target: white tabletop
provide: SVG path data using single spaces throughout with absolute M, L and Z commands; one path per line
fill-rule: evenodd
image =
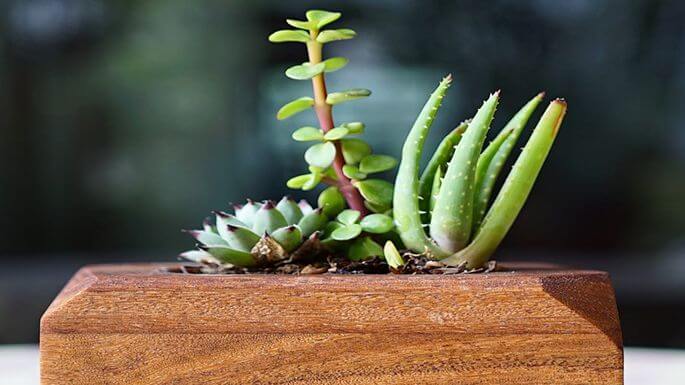
M 679 350 L 646 349 L 641 348 L 625 348 L 625 385 L 685 385 L 685 351 Z M 39 385 L 38 347 L 33 345 L 7 345 L 0 347 L 0 384 L 7 385 Z

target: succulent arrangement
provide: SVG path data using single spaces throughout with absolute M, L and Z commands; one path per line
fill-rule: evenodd
M 370 90 L 358 88 L 328 93 L 324 76 L 344 67 L 349 61 L 343 57 L 323 58 L 323 46 L 334 41 L 352 39 L 357 35 L 353 30 L 323 28 L 340 19 L 341 13 L 318 10 L 306 11 L 306 20 L 285 20 L 294 29 L 280 30 L 269 35 L 269 41 L 276 43 L 291 42 L 305 44 L 309 60 L 285 70 L 286 77 L 297 80 L 312 80 L 313 97 L 305 96 L 287 103 L 277 111 L 276 117 L 280 120 L 311 109 L 317 117 L 319 127 L 307 126 L 296 129 L 291 136 L 295 141 L 312 143 L 303 155 L 309 171 L 286 181 L 289 188 L 307 191 L 325 185 L 318 198 L 316 210 L 304 200 L 297 203 L 287 196 L 276 203 L 272 201 L 258 202 L 251 201 L 234 207 L 234 213 L 214 212 L 215 221 L 206 220 L 202 230 L 187 231 L 198 241 L 198 249 L 180 254 L 183 258 L 203 264 L 248 270 L 295 264 L 325 266 L 316 272 L 326 272 L 332 257 L 346 259 L 351 265 L 379 263 L 394 272 L 424 272 L 433 269 L 464 271 L 482 269 L 503 239 L 524 205 L 560 127 L 567 105 L 562 99 L 553 100 L 543 114 L 496 196 L 492 199 L 496 182 L 523 129 L 545 94 L 540 93 L 521 108 L 486 147 L 484 143 L 500 97 L 499 91 L 490 95 L 472 118 L 463 122 L 445 136 L 422 171 L 419 167 L 425 140 L 452 80 L 449 75 L 443 79 L 427 101 L 410 130 L 403 147 L 395 184 L 370 175 L 395 169 L 398 162 L 391 156 L 373 153 L 371 146 L 359 137 L 366 127 L 360 122 L 334 123 L 332 112 L 334 105 L 370 96 Z

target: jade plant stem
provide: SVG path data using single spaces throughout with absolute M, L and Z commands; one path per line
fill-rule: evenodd
M 349 207 L 360 212 L 362 217 L 369 213 L 364 204 L 364 199 L 348 177 L 343 172 L 343 167 L 345 164 L 340 141 L 333 141 L 336 149 L 336 153 L 334 161 L 332 165 L 337 177 L 337 181 L 335 184 L 343 195 Z M 314 95 L 314 109 L 318 119 L 321 128 L 324 132 L 327 132 L 335 127 L 332 114 L 332 106 L 326 103 L 327 93 L 325 81 L 323 72 L 312 78 L 313 91 Z M 322 62 L 322 44 L 316 41 L 316 37 L 319 31 L 310 31 L 311 39 L 307 44 L 308 57 L 311 64 L 316 64 Z

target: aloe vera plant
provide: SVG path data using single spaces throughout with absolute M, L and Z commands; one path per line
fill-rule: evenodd
M 407 248 L 452 266 L 464 265 L 470 268 L 478 268 L 485 264 L 505 236 L 524 204 L 556 136 L 566 110 L 566 103 L 561 99 L 553 100 L 544 113 L 493 202 L 489 205 L 495 182 L 529 118 L 544 96 L 539 94 L 526 104 L 505 126 L 491 143 L 483 150 L 484 142 L 499 100 L 499 91 L 490 95 L 472 119 L 460 125 L 444 138 L 420 177 L 419 164 L 426 137 L 451 82 L 451 76 L 446 76 L 431 95 L 417 118 L 406 139 L 395 185 L 393 214 L 399 235 Z
M 341 13 L 318 10 L 306 11 L 306 20 L 287 19 L 286 22 L 295 29 L 279 30 L 269 35 L 269 41 L 276 43 L 292 42 L 305 44 L 309 60 L 289 68 L 284 72 L 286 76 L 295 80 L 311 80 L 313 87 L 313 97 L 304 96 L 287 103 L 277 112 L 277 118 L 281 120 L 307 110 L 313 110 L 318 119 L 319 127 L 308 126 L 302 127 L 293 132 L 292 138 L 297 141 L 314 143 L 305 151 L 304 157 L 308 165 L 308 173 L 293 177 L 287 183 L 288 187 L 296 189 L 311 190 L 322 182 L 340 191 L 350 209 L 358 211 L 363 218 L 370 212 L 381 213 L 387 212 L 391 209 L 393 184 L 381 179 L 367 179 L 369 175 L 393 169 L 398 161 L 387 155 L 373 154 L 370 145 L 356 136 L 364 133 L 365 125 L 360 122 L 351 122 L 335 125 L 332 112 L 334 105 L 371 96 L 371 91 L 361 88 L 357 88 L 328 93 L 325 78 L 326 74 L 339 70 L 348 64 L 348 59 L 341 57 L 322 58 L 324 45 L 335 41 L 353 39 L 357 33 L 350 29 L 323 29 L 341 17 Z

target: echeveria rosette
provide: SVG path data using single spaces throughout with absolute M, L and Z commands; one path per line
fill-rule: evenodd
M 484 142 L 499 100 L 499 91 L 492 94 L 483 104 L 474 117 L 454 130 L 443 140 L 419 179 L 419 164 L 425 139 L 451 81 L 449 75 L 440 83 L 423 108 L 410 131 L 404 145 L 393 197 L 393 213 L 398 233 L 408 249 L 452 266 L 464 265 L 468 268 L 479 268 L 485 264 L 501 242 L 525 203 L 545 159 L 551 148 L 566 111 L 566 104 L 561 98 L 552 101 L 542 116 L 492 204 L 488 207 L 495 183 L 506 161 L 529 118 L 543 97 L 542 92 L 528 102 L 505 126 L 490 144 L 483 150 Z M 393 247 L 387 246 L 385 252 L 397 260 Z
M 379 173 L 393 169 L 397 164 L 396 159 L 387 155 L 373 154 L 371 146 L 359 137 L 364 131 L 364 124 L 360 122 L 352 122 L 334 125 L 332 112 L 333 106 L 370 96 L 372 91 L 362 88 L 354 88 L 328 93 L 325 82 L 325 75 L 343 68 L 348 64 L 348 59 L 341 57 L 323 58 L 323 45 L 336 41 L 352 39 L 357 35 L 352 29 L 323 29 L 341 17 L 341 13 L 321 10 L 312 10 L 305 12 L 306 20 L 287 19 L 286 22 L 295 29 L 276 31 L 269 36 L 269 41 L 276 43 L 290 42 L 305 43 L 309 61 L 292 66 L 285 71 L 286 76 L 295 80 L 312 80 L 314 97 L 304 96 L 291 101 L 282 106 L 277 113 L 277 119 L 282 120 L 304 111 L 314 110 L 321 127 L 305 126 L 298 129 L 291 135 L 293 139 L 300 142 L 310 142 L 309 148 L 305 151 L 304 158 L 308 166 L 308 172 L 291 178 L 286 184 L 291 189 L 312 190 L 322 183 L 338 189 L 341 193 L 349 208 L 359 211 L 362 217 L 370 213 L 386 213 L 391 209 L 392 197 L 392 184 L 380 179 L 370 178 L 371 174 Z

